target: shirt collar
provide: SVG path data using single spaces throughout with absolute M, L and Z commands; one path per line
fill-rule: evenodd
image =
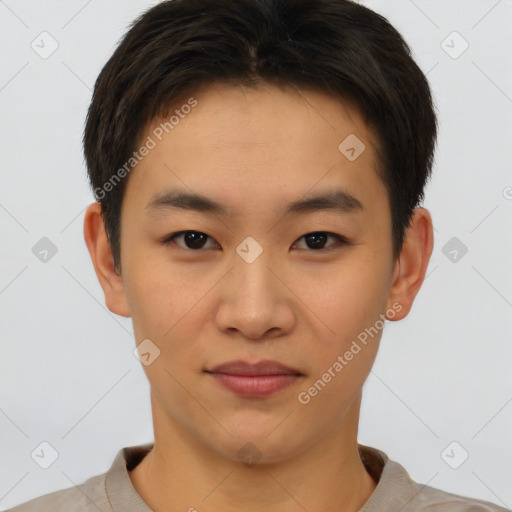
M 152 512 L 132 484 L 128 471 L 132 469 L 150 452 L 153 447 L 153 443 L 149 443 L 143 445 L 127 447 L 122 448 L 117 454 L 111 467 L 106 475 L 105 484 L 105 490 L 113 512 Z
M 388 509 L 392 505 L 404 505 L 410 497 L 411 485 L 414 485 L 405 469 L 397 463 L 389 460 L 388 456 L 383 452 L 375 448 L 359 444 L 359 452 L 364 465 L 371 476 L 377 482 L 377 486 L 371 496 L 360 510 L 360 512 L 374 512 L 383 510 L 383 506 Z M 143 445 L 124 447 L 117 454 L 114 461 L 105 478 L 105 490 L 113 512 L 152 512 L 134 487 L 129 476 L 128 472 L 138 465 L 141 461 L 153 448 L 153 442 Z M 390 493 L 390 488 L 403 490 L 407 492 Z M 390 504 L 390 499 L 395 502 Z

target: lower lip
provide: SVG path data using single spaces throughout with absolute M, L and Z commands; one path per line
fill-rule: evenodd
M 210 375 L 226 388 L 242 396 L 261 397 L 268 396 L 285 388 L 296 382 L 300 376 L 295 374 L 273 375 L 256 375 L 252 376 L 244 375 L 238 375 L 219 373 L 210 373 Z

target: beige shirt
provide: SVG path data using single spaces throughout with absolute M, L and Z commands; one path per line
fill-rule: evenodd
M 118 453 L 111 467 L 106 473 L 89 478 L 86 482 L 78 486 L 56 491 L 42 496 L 15 507 L 5 512 L 152 512 L 132 485 L 128 472 L 136 466 L 153 447 L 153 443 L 142 445 L 122 448 Z M 368 471 L 378 483 L 373 493 L 359 512 L 415 512 L 419 511 L 438 512 L 505 512 L 506 509 L 488 502 L 471 499 L 446 492 L 414 482 L 400 464 L 390 460 L 384 452 L 364 445 L 359 445 L 359 451 L 363 462 Z

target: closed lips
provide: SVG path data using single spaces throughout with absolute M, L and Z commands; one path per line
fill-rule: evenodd
M 208 373 L 218 373 L 234 375 L 247 376 L 284 375 L 303 375 L 300 371 L 286 366 L 276 361 L 265 360 L 253 364 L 243 361 L 238 360 L 225 363 L 217 366 L 210 370 L 204 370 Z

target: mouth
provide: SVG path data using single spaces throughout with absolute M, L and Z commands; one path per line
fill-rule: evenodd
M 288 367 L 276 361 L 266 360 L 251 364 L 245 361 L 237 360 L 219 365 L 210 370 L 204 371 L 212 377 L 225 388 L 241 396 L 254 397 L 264 397 L 275 393 L 295 383 L 305 375 L 297 369 Z

